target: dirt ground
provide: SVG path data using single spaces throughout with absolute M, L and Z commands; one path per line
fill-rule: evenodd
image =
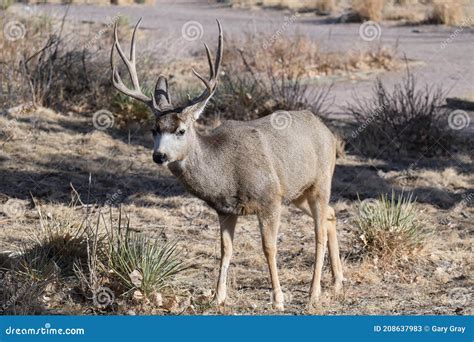
M 217 277 L 220 249 L 217 215 L 201 201 L 190 196 L 168 171 L 153 164 L 151 156 L 152 137 L 148 130 L 138 129 L 126 132 L 111 128 L 101 132 L 92 125 L 92 113 L 58 113 L 42 108 L 28 113 L 2 111 L 0 118 L 2 133 L 0 144 L 0 252 L 11 252 L 28 239 L 31 230 L 38 226 L 38 216 L 32 197 L 51 211 L 67 210 L 71 197 L 71 184 L 85 202 L 115 207 L 120 204 L 130 217 L 133 228 L 151 237 L 166 241 L 177 239 L 193 267 L 173 280 L 173 288 L 180 306 L 172 314 L 276 314 L 271 308 L 271 290 L 268 271 L 262 250 L 256 217 L 248 216 L 239 218 L 229 276 L 228 302 L 225 308 L 219 309 L 197 299 L 212 293 Z M 474 232 L 472 203 L 474 176 L 471 144 L 464 153 L 390 161 L 349 153 L 338 159 L 333 183 L 332 200 L 336 213 L 345 280 L 343 296 L 335 297 L 332 291 L 331 276 L 327 261 L 324 269 L 322 302 L 316 314 L 347 315 L 426 315 L 468 315 L 474 313 L 473 250 Z M 420 218 L 430 233 L 423 248 L 413 256 L 407 256 L 400 265 L 388 266 L 381 261 L 363 257 L 360 251 L 360 240 L 353 220 L 358 210 L 358 198 L 369 199 L 392 190 L 413 192 Z M 439 46 L 452 34 L 453 28 L 437 26 L 400 26 L 386 22 L 382 26 L 382 39 L 389 44 L 399 43 L 401 53 L 417 62 L 416 75 L 429 84 L 441 82 L 456 96 L 472 96 L 473 60 L 473 28 L 466 28 L 454 37 L 447 49 Z M 154 8 L 135 6 L 126 9 L 117 7 L 74 6 L 69 20 L 104 22 L 121 11 L 126 13 L 132 24 L 139 16 L 144 16 L 144 28 L 156 34 L 156 39 L 181 35 L 182 24 L 189 20 L 199 20 L 210 32 L 205 32 L 206 40 L 215 33 L 214 17 L 219 17 L 232 34 L 240 35 L 239 26 L 269 32 L 280 26 L 285 14 L 270 10 L 249 11 L 235 10 L 206 2 L 158 2 Z M 311 279 L 314 256 L 314 234 L 312 220 L 293 207 L 284 207 L 279 237 L 278 265 L 286 303 L 285 314 L 304 314 Z M 354 45 L 370 44 L 359 40 L 359 24 L 334 24 L 302 15 L 285 35 L 300 30 L 327 43 L 328 50 L 345 50 Z M 332 129 L 351 121 L 338 107 L 355 91 L 363 97 L 370 90 L 374 76 L 369 74 L 365 79 L 337 81 L 332 90 L 334 98 Z M 91 313 L 90 308 L 79 305 L 70 295 L 59 295 L 55 300 L 42 298 L 45 313 Z M 393 71 L 379 75 L 387 85 L 400 80 L 402 73 Z M 41 4 L 35 11 L 61 14 L 65 7 Z M 472 138 L 472 123 L 461 132 Z M 119 313 L 127 313 L 127 308 L 121 308 Z
M 460 156 L 441 160 L 421 160 L 407 172 L 406 166 L 352 156 L 338 159 L 333 187 L 333 203 L 336 210 L 340 242 L 346 280 L 343 297 L 332 296 L 329 266 L 325 267 L 323 282 L 324 294 L 319 314 L 472 314 L 472 249 L 473 243 L 472 206 L 466 196 L 471 194 L 474 175 L 469 158 Z M 30 194 L 53 211 L 67 210 L 72 184 L 85 201 L 87 195 L 89 174 L 92 182 L 89 202 L 102 205 L 112 197 L 114 204 L 122 203 L 124 209 L 130 216 L 133 228 L 155 238 L 167 240 L 177 239 L 194 266 L 174 281 L 176 294 L 183 303 L 213 289 L 217 276 L 220 249 L 217 215 L 202 202 L 186 194 L 169 172 L 152 163 L 148 140 L 143 132 L 132 134 L 129 143 L 128 136 L 117 132 L 102 132 L 92 126 L 91 118 L 58 114 L 46 109 L 41 109 L 33 113 L 0 117 L 1 125 L 9 126 L 9 139 L 2 142 L 1 159 L 1 200 L 4 206 L 0 232 L 0 250 L 10 251 L 27 239 L 29 229 L 38 225 L 38 217 L 31 200 Z M 418 199 L 417 207 L 426 226 L 432 233 L 417 258 L 407 258 L 403 265 L 388 269 L 374 261 L 361 259 L 358 251 L 356 230 L 352 220 L 357 211 L 356 196 L 371 198 L 390 188 L 412 190 Z M 230 270 L 228 304 L 223 312 L 229 314 L 271 314 L 269 277 L 262 251 L 256 218 L 240 217 L 236 234 L 235 251 Z M 279 239 L 278 260 L 282 285 L 287 297 L 286 313 L 303 314 L 312 272 L 314 236 L 311 219 L 292 206 L 284 209 Z M 49 307 L 46 312 L 84 312 L 64 297 L 60 305 Z M 218 313 L 214 307 L 194 305 L 192 309 L 184 309 L 185 313 Z M 16 216 L 5 215 L 7 199 L 17 199 Z

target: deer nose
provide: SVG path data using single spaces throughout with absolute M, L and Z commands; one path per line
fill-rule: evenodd
M 162 164 L 168 160 L 168 158 L 166 154 L 165 153 L 155 152 L 153 154 L 153 161 L 158 164 Z

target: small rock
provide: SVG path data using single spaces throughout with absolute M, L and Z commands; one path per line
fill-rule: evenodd
M 128 310 L 126 313 L 127 315 L 134 316 L 136 315 L 136 312 L 133 310 Z
M 164 299 L 163 300 L 163 308 L 164 308 L 169 311 L 177 311 L 179 307 L 178 301 L 176 296 L 170 296 L 172 297 L 167 297 Z
M 212 295 L 212 291 L 211 289 L 207 289 L 203 291 L 202 294 L 203 296 L 207 297 L 211 297 Z
M 137 270 L 133 270 L 129 275 L 129 277 L 133 285 L 137 287 L 140 287 L 142 283 L 143 277 L 141 273 Z
M 132 296 L 133 301 L 138 303 L 143 301 L 144 297 L 143 293 L 141 291 L 137 290 L 136 289 L 133 293 L 133 298 Z
M 152 295 L 152 300 L 155 305 L 160 307 L 163 306 L 163 299 L 161 293 L 157 292 L 153 292 Z
M 443 268 L 439 267 L 435 270 L 434 274 L 436 279 L 443 283 L 445 283 L 449 282 L 449 276 Z

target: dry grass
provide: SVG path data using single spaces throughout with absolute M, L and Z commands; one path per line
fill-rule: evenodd
M 4 62 L 12 67 L 4 80 L 7 93 L 0 99 L 2 107 L 7 108 L 19 103 L 30 102 L 38 106 L 46 106 L 60 111 L 91 112 L 106 109 L 114 113 L 115 128 L 143 127 L 152 119 L 146 106 L 119 93 L 111 88 L 108 74 L 102 71 L 109 69 L 108 52 L 103 48 L 109 43 L 110 35 L 104 35 L 104 44 L 97 50 L 80 43 L 86 33 L 101 28 L 83 24 L 75 28 L 71 23 L 55 20 L 48 17 L 33 18 L 19 18 L 28 29 L 25 38 L 13 43 L 6 40 L 3 34 L 0 38 L 1 57 Z M 320 114 L 324 113 L 326 96 L 330 87 L 323 87 L 318 91 L 308 92 L 308 88 L 318 83 L 320 78 L 332 75 L 343 75 L 348 78 L 354 72 L 376 69 L 391 70 L 398 66 L 395 50 L 380 46 L 368 51 L 350 51 L 346 54 L 325 52 L 323 48 L 304 35 L 296 34 L 291 41 L 285 36 L 247 34 L 243 40 L 230 37 L 226 43 L 224 66 L 226 72 L 220 89 L 221 97 L 217 96 L 211 116 L 220 117 L 222 109 L 217 100 L 234 98 L 234 111 L 226 111 L 226 118 L 242 119 L 262 116 L 278 109 L 311 109 Z M 187 58 L 175 60 L 164 68 L 157 68 L 156 59 L 143 54 L 140 58 L 140 70 L 157 70 L 172 75 L 172 86 L 175 94 L 181 94 L 183 98 L 189 93 L 197 92 L 199 84 L 189 71 L 189 63 L 199 63 L 202 68 L 206 68 L 204 56 L 196 57 L 191 61 Z M 127 25 L 119 25 L 119 34 L 125 42 L 130 36 L 130 30 Z M 144 91 L 151 88 L 152 80 L 141 74 Z M 22 56 L 22 65 L 15 62 L 18 55 Z M 253 53 L 241 53 L 242 48 Z M 73 32 L 80 35 L 73 39 Z M 121 65 L 121 73 L 126 72 Z
M 166 170 L 159 169 L 152 163 L 146 134 L 127 145 L 127 136 L 111 135 L 93 130 L 89 119 L 77 115 L 63 116 L 50 111 L 18 113 L 13 117 L 0 117 L 0 127 L 10 126 L 11 139 L 2 141 L 2 170 L 4 178 L 0 192 L 1 209 L 7 198 L 20 200 L 24 207 L 24 214 L 17 218 L 0 214 L 0 251 L 12 250 L 29 240 L 31 229 L 38 227 L 39 215 L 29 199 L 29 190 L 53 218 L 69 212 L 70 181 L 84 199 L 88 197 L 88 174 L 92 172 L 91 201 L 99 204 L 91 209 L 96 214 L 110 194 L 120 189 L 122 194 L 113 205 L 120 203 L 129 216 L 135 230 L 149 238 L 159 242 L 179 241 L 193 267 L 175 278 L 168 289 L 161 291 L 163 305 L 157 305 L 157 298 L 147 299 L 139 294 L 121 298 L 121 284 L 98 275 L 95 281 L 87 273 L 88 261 L 81 265 L 88 279 L 71 283 L 61 276 L 46 277 L 46 281 L 31 282 L 10 273 L 11 285 L 0 286 L 0 298 L 5 304 L 17 292 L 17 304 L 10 306 L 9 313 L 75 314 L 108 313 L 124 314 L 132 310 L 138 314 L 271 314 L 270 285 L 256 218 L 252 216 L 240 218 L 236 235 L 234 253 L 229 274 L 229 300 L 226 308 L 219 310 L 210 304 L 219 264 L 219 230 L 216 214 L 204 204 L 188 196 Z M 471 287 L 469 264 L 472 241 L 469 231 L 470 220 L 474 214 L 468 201 L 463 199 L 474 179 L 473 173 L 461 172 L 457 168 L 470 160 L 456 160 L 452 168 L 434 169 L 429 165 L 447 162 L 443 159 L 429 160 L 407 171 L 402 165 L 357 158 L 350 154 L 338 161 L 333 188 L 341 250 L 346 279 L 344 296 L 336 299 L 331 293 L 331 275 L 326 265 L 323 274 L 323 297 L 319 314 L 453 314 L 457 311 L 466 314 L 473 311 L 468 305 L 449 298 L 453 290 Z M 418 200 L 414 206 L 434 233 L 426 238 L 421 258 L 413 258 L 402 267 L 389 268 L 381 259 L 368 258 L 361 260 L 358 247 L 352 242 L 360 236 L 352 220 L 358 213 L 357 192 L 364 198 L 375 198 L 380 193 L 403 188 L 415 194 Z M 278 262 L 282 285 L 288 302 L 286 314 L 303 314 L 310 282 L 314 255 L 314 231 L 311 219 L 292 207 L 285 207 L 278 242 Z M 108 287 L 116 293 L 114 305 L 102 308 L 93 305 L 93 295 L 102 287 Z M 182 215 L 183 206 L 202 204 L 202 212 L 191 220 Z M 76 209 L 74 216 L 80 221 L 85 209 Z M 35 148 L 24 138 L 31 132 Z M 460 210 L 451 210 L 456 205 Z
M 130 231 L 129 218 L 125 224 L 121 223 L 121 210 L 117 219 L 110 212 L 110 218 L 105 220 L 101 212 L 90 209 L 90 205 L 84 206 L 77 196 L 66 209 L 58 210 L 56 206 L 47 205 L 52 211 L 45 212 L 43 208 L 37 205 L 40 227 L 31 229 L 31 238 L 10 259 L 8 267 L 2 270 L 2 275 L 6 273 L 8 277 L 2 277 L 3 287 L 3 296 L 2 307 L 5 312 L 17 314 L 33 314 L 41 311 L 46 302 L 40 299 L 47 289 L 55 289 L 63 296 L 68 296 L 72 290 L 81 293 L 85 301 L 84 305 L 96 309 L 112 309 L 116 297 L 126 302 L 139 299 L 139 303 L 148 303 L 159 295 L 159 291 L 168 288 L 171 280 L 187 267 L 179 257 L 176 243 L 161 243 L 139 233 Z M 102 296 L 108 296 L 105 301 Z
M 472 26 L 474 23 L 471 19 L 474 9 L 469 1 L 457 0 L 448 1 L 444 0 L 354 0 L 347 1 L 327 0 L 311 0 L 305 1 L 283 0 L 267 0 L 263 1 L 249 0 L 232 0 L 232 5 L 239 7 L 249 7 L 262 6 L 289 9 L 302 12 L 307 11 L 314 11 L 320 14 L 330 14 L 335 15 L 344 9 L 351 9 L 351 16 L 347 17 L 351 21 L 359 21 L 372 20 L 376 21 L 389 20 L 405 22 L 411 24 L 420 24 L 424 23 L 433 24 L 441 24 L 453 26 Z
M 382 13 L 384 6 L 384 0 L 351 0 L 352 10 L 363 20 L 369 20 L 380 21 L 382 18 Z
M 460 0 L 452 0 L 448 2 L 441 0 L 433 0 L 433 9 L 429 17 L 428 21 L 434 23 L 439 24 L 443 24 L 451 26 L 459 25 L 463 22 L 465 18 L 463 8 L 463 2 Z

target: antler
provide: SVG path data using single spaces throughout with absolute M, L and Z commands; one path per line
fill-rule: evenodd
M 118 40 L 117 23 L 115 23 L 114 30 L 114 43 L 111 52 L 112 82 L 115 88 L 124 94 L 129 96 L 146 104 L 157 114 L 159 114 L 172 105 L 169 100 L 167 80 L 164 76 L 160 75 L 155 87 L 155 92 L 151 98 L 143 93 L 140 87 L 136 68 L 135 45 L 135 36 L 142 19 L 140 18 L 134 28 L 131 42 L 130 53 L 130 58 L 127 58 L 124 53 Z M 114 49 L 116 48 L 121 58 L 128 70 L 133 89 L 128 88 L 123 82 L 114 63 Z M 155 95 L 156 93 L 158 96 L 158 102 L 156 102 Z
M 222 28 L 219 20 L 216 20 L 218 25 L 219 33 L 217 53 L 215 59 L 215 63 L 212 62 L 211 54 L 209 48 L 205 42 L 204 44 L 205 48 L 209 66 L 210 72 L 209 80 L 202 76 L 193 68 L 192 70 L 195 76 L 196 76 L 205 84 L 206 88 L 202 94 L 195 98 L 189 101 L 188 106 L 193 105 L 200 103 L 205 104 L 208 100 L 213 94 L 216 88 L 217 84 L 220 66 L 221 65 L 223 50 L 222 52 L 223 37 Z

